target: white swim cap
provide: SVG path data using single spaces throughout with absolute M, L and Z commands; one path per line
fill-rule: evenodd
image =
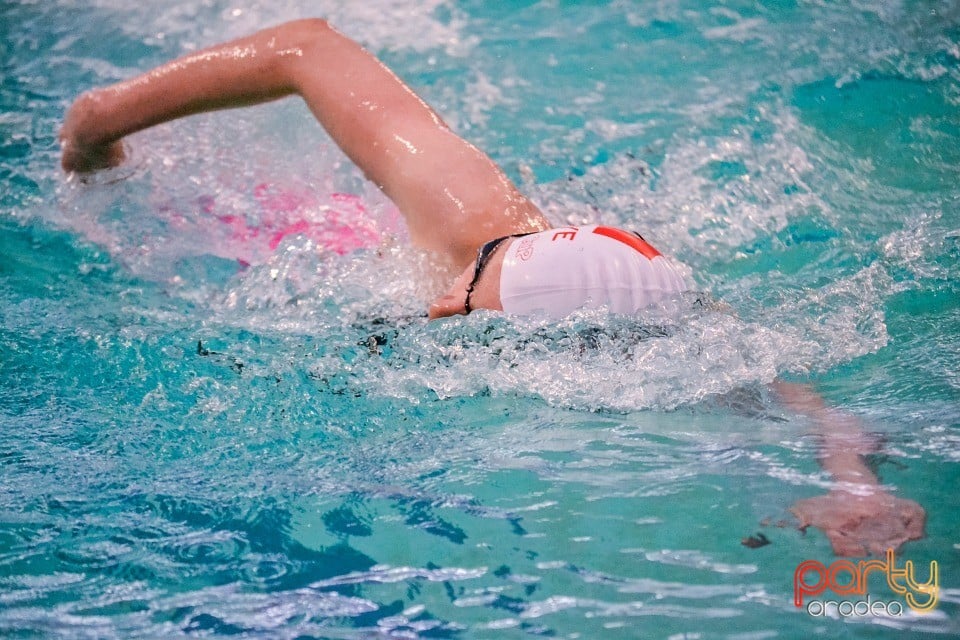
M 523 314 L 542 312 L 555 317 L 562 317 L 578 309 L 605 307 L 615 313 L 629 314 L 685 291 L 686 285 L 669 261 L 638 235 L 612 227 L 591 225 L 580 227 L 561 227 L 520 237 L 512 242 L 504 258 L 500 279 L 500 295 L 502 307 L 506 313 Z

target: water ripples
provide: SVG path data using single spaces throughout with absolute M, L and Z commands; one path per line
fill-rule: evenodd
M 0 137 L 0 298 L 0 634 L 58 637 L 470 637 L 814 634 L 839 628 L 795 614 L 789 579 L 801 559 L 830 557 L 825 540 L 796 532 L 786 511 L 793 500 L 829 488 L 804 421 L 784 413 L 764 386 L 778 375 L 820 375 L 822 390 L 861 419 L 893 459 L 872 458 L 890 488 L 929 504 L 929 538 L 909 550 L 950 563 L 952 466 L 960 457 L 956 405 L 958 224 L 955 181 L 956 11 L 947 3 L 886 3 L 693 6 L 688 3 L 620 3 L 557 7 L 403 2 L 234 5 L 218 0 L 168 9 L 99 0 L 80 13 L 59 3 L 3 5 Z M 445 278 L 443 268 L 409 247 L 390 207 L 293 103 L 196 119 L 145 132 L 131 140 L 133 164 L 92 181 L 64 181 L 57 167 L 56 133 L 64 106 L 77 92 L 218 39 L 320 10 L 396 64 L 463 133 L 494 154 L 558 223 L 600 222 L 635 227 L 682 261 L 692 285 L 711 291 L 636 320 L 586 313 L 557 324 L 484 315 L 428 324 L 422 312 Z M 341 204 L 334 195 L 355 194 L 372 225 L 391 229 L 380 244 L 344 256 L 300 235 L 282 238 L 274 252 L 237 242 L 231 226 L 268 224 L 272 196 L 315 223 Z M 956 589 L 944 589 L 942 614 L 869 625 L 948 634 L 955 631 Z M 741 541 L 759 530 L 771 544 L 749 550 Z M 94 39 L 77 24 L 97 25 Z

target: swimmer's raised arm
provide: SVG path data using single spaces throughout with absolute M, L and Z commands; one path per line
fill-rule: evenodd
M 83 94 L 68 111 L 61 133 L 63 168 L 69 171 L 92 171 L 122 162 L 121 138 L 159 123 L 201 112 L 261 103 L 293 94 L 302 96 L 317 119 L 346 154 L 397 204 L 407 221 L 414 242 L 445 255 L 460 267 L 469 264 L 482 242 L 501 235 L 546 229 L 548 224 L 534 204 L 525 198 L 487 155 L 452 132 L 442 119 L 390 70 L 366 50 L 318 18 L 287 23 L 174 60 L 133 79 Z

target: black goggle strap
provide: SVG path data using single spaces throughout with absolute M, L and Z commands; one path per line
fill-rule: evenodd
M 514 234 L 501 237 L 491 240 L 483 244 L 478 251 L 475 269 L 473 277 L 466 289 L 465 310 L 468 315 L 472 310 L 470 303 L 470 298 L 477 283 L 482 274 L 483 270 L 497 248 L 507 239 L 525 236 L 531 234 L 526 233 L 522 234 Z

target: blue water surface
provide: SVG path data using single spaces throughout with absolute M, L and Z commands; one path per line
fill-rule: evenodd
M 803 638 L 952 637 L 960 634 L 960 500 L 954 490 L 960 480 L 960 8 L 952 1 L 482 2 L 380 0 L 364 3 L 183 1 L 0 3 L 0 636 L 30 638 L 252 637 L 257 638 Z M 554 324 L 479 313 L 428 324 L 423 309 L 443 283 L 430 259 L 410 247 L 387 202 L 345 159 L 297 100 L 171 123 L 130 137 L 128 164 L 83 180 L 60 172 L 57 133 L 66 108 L 81 91 L 132 76 L 170 58 L 286 19 L 322 15 L 385 59 L 463 135 L 489 153 L 556 223 L 602 222 L 632 227 L 680 261 L 699 296 L 679 310 L 626 319 L 587 312 Z M 793 605 L 793 572 L 803 560 L 837 560 L 821 531 L 797 531 L 790 504 L 827 491 L 810 422 L 780 406 L 766 386 L 778 376 L 813 385 L 841 415 L 854 416 L 882 444 L 870 461 L 894 495 L 918 501 L 927 511 L 926 536 L 899 551 L 923 576 L 931 561 L 939 563 L 939 605 L 926 615 L 816 617 Z M 342 254 L 293 234 L 271 252 L 235 236 L 224 219 L 256 226 L 275 213 L 264 192 L 299 202 L 296 214 L 322 220 L 352 193 L 384 236 L 377 246 Z M 873 599 L 903 601 L 880 581 L 870 583 Z M 760 533 L 770 544 L 754 548 L 742 542 Z

